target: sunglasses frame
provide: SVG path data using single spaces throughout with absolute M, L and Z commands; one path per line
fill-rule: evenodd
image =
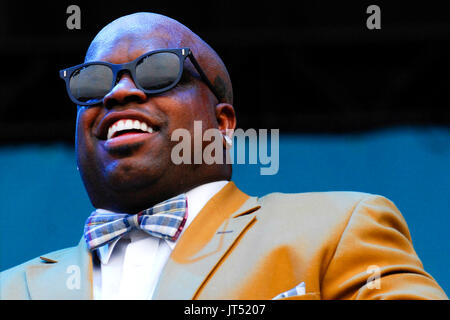
M 128 71 L 131 76 L 136 87 L 147 94 L 156 94 L 168 91 L 175 87 L 179 82 L 182 76 L 184 68 L 184 63 L 187 57 L 188 57 L 202 79 L 219 101 L 221 101 L 221 97 L 207 77 L 195 58 L 190 48 L 186 47 L 182 48 L 173 48 L 150 51 L 142 55 L 130 62 L 122 64 L 117 64 L 101 61 L 94 61 L 81 64 L 58 71 L 60 76 L 64 81 L 65 79 L 67 94 L 68 92 L 69 97 L 75 104 L 83 106 L 88 106 L 102 103 L 103 98 L 89 102 L 83 102 L 76 99 L 72 94 L 70 90 L 70 80 L 73 73 L 82 68 L 92 65 L 104 65 L 110 68 L 113 74 L 111 86 L 109 92 L 113 89 L 117 82 L 117 76 L 122 71 Z M 157 53 L 161 53 L 163 52 L 174 53 L 180 60 L 180 69 L 176 80 L 170 85 L 161 89 L 151 90 L 147 90 L 140 86 L 140 85 L 136 80 L 136 65 L 144 58 Z

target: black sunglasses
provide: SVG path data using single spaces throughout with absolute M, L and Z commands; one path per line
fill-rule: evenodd
M 86 106 L 101 103 L 105 95 L 111 91 L 116 84 L 118 73 L 124 70 L 129 72 L 137 88 L 148 94 L 158 94 L 169 90 L 176 86 L 182 77 L 184 61 L 188 57 L 200 75 L 202 79 L 220 102 L 221 97 L 208 79 L 193 55 L 189 48 L 177 48 L 175 49 L 162 49 L 148 52 L 134 60 L 130 62 L 122 64 L 114 64 L 100 61 L 96 62 L 89 62 L 65 69 L 60 71 L 60 77 L 65 80 L 67 92 L 71 100 L 78 105 Z

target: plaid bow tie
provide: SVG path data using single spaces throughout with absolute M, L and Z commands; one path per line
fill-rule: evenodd
M 185 193 L 160 203 L 148 209 L 142 211 L 137 214 L 116 213 L 99 210 L 94 211 L 88 218 L 85 225 L 84 234 L 89 250 L 93 250 L 117 239 L 130 231 L 134 228 L 140 229 L 155 237 L 175 241 L 180 234 L 186 221 L 187 215 L 187 199 Z

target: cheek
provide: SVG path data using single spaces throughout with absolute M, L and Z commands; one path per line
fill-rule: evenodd
M 76 123 L 76 127 L 77 133 L 80 131 L 89 131 L 89 133 L 91 133 L 94 126 L 95 121 L 99 118 L 99 115 L 101 111 L 101 107 L 92 107 L 88 108 L 80 107 L 78 109 Z
M 85 155 L 89 153 L 90 149 L 93 149 L 92 131 L 93 125 L 99 113 L 99 108 L 79 108 L 78 110 L 76 124 L 76 133 L 75 135 L 76 139 L 75 143 L 77 152 L 77 158 L 80 158 L 81 155 Z
M 201 121 L 203 128 L 217 127 L 217 121 L 215 117 L 214 106 L 206 90 L 198 86 L 193 86 L 179 90 L 177 90 L 177 95 L 173 95 L 172 101 L 169 105 L 171 106 L 165 110 L 171 120 L 171 129 L 181 128 L 192 129 L 194 126 L 194 121 Z

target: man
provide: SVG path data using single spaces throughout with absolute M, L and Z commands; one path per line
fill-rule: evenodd
M 224 149 L 230 146 L 228 132 L 236 127 L 231 83 L 225 66 L 214 50 L 186 27 L 167 17 L 150 13 L 139 13 L 117 19 L 102 29 L 90 45 L 83 65 L 63 70 L 61 76 L 66 82 L 70 98 L 78 105 L 76 144 L 79 170 L 90 199 L 96 210 L 87 220 L 84 236 L 77 247 L 60 250 L 32 260 L 1 273 L 1 299 L 447 299 L 445 293 L 423 267 L 413 248 L 406 223 L 394 204 L 381 196 L 352 192 L 285 194 L 274 193 L 261 198 L 251 197 L 240 191 L 231 181 L 231 166 L 227 164 L 174 164 L 170 156 L 177 141 L 173 141 L 172 134 L 178 128 L 187 129 L 194 140 L 194 121 L 201 121 L 203 130 L 214 128 L 222 132 Z M 161 226 L 163 220 L 170 223 Z

